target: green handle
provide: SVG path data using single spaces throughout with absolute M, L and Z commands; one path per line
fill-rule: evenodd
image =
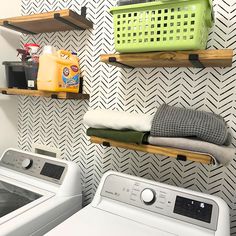
M 214 12 L 212 7 L 211 12 L 211 14 L 208 14 L 206 18 L 206 23 L 209 28 L 211 28 L 213 25 L 215 21 Z

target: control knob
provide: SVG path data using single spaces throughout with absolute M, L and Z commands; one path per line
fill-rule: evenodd
M 141 194 L 141 199 L 146 205 L 150 205 L 154 203 L 156 199 L 155 193 L 156 194 L 154 190 L 150 189 L 146 188 L 148 189 L 144 189 Z
M 33 160 L 26 158 L 28 159 L 24 159 L 21 164 L 21 165 L 24 169 L 28 169 L 32 166 L 33 162 Z

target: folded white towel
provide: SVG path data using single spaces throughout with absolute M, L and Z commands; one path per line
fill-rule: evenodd
M 83 122 L 90 127 L 95 128 L 106 128 L 118 130 L 132 130 L 145 132 L 146 131 L 150 131 L 151 129 L 152 122 L 154 115 L 139 114 L 133 113 L 124 112 L 107 110 L 91 110 L 85 113 L 84 117 Z
M 204 153 L 208 154 L 213 157 L 216 162 L 221 164 L 223 165 L 227 165 L 234 159 L 236 150 L 233 148 L 225 146 L 221 146 L 203 141 L 185 138 L 160 137 L 156 137 L 150 136 L 148 138 L 148 143 L 153 144 L 151 145 L 170 147 L 182 149 L 192 151 Z

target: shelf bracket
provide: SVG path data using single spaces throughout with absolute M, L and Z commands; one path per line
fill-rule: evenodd
M 85 19 L 86 17 L 86 13 L 87 9 L 84 5 L 84 7 L 81 7 L 81 17 L 82 15 Z
M 77 30 L 84 30 L 84 29 L 69 21 L 62 17 L 61 17 L 60 13 L 55 13 L 54 15 L 54 19 L 63 23 Z M 81 17 L 83 13 L 84 14 L 86 15 L 86 6 L 84 11 L 83 8 L 85 7 L 82 7 L 81 12 Z
M 23 29 L 17 26 L 10 24 L 9 21 L 3 21 L 3 26 L 6 28 L 8 28 L 22 33 L 27 34 L 37 34 L 37 33 Z
M 111 147 L 110 143 L 105 141 L 101 143 L 103 144 L 102 145 L 106 147 Z
M 205 66 L 201 63 L 199 59 L 199 55 L 197 54 L 189 54 L 189 60 L 195 68 L 205 68 Z
M 83 77 L 80 78 L 79 92 L 77 93 L 82 94 L 83 92 Z
M 109 57 L 108 62 L 109 60 L 109 63 L 117 64 L 122 66 L 124 68 L 134 69 L 134 67 L 132 67 L 117 61 L 116 57 Z
M 187 161 L 187 157 L 183 155 L 179 155 L 181 154 L 177 155 L 177 158 L 175 158 L 179 161 Z
M 52 94 L 51 97 L 53 99 L 58 99 L 58 98 L 57 94 Z

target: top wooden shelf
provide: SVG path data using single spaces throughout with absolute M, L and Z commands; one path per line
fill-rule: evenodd
M 109 54 L 101 55 L 100 59 L 102 62 L 123 68 L 138 68 L 161 67 L 194 67 L 198 68 L 213 67 L 232 67 L 233 49 L 222 49 L 220 50 L 201 50 L 191 51 L 159 52 L 140 53 L 120 54 Z
M 81 16 L 71 10 L 68 9 L 38 14 L 29 15 L 3 19 L 0 19 L 0 26 L 2 26 L 22 33 L 29 34 L 35 34 L 47 32 L 65 31 L 70 30 L 82 30 L 90 28 L 93 28 L 93 23 L 86 19 L 86 7 L 81 7 Z

